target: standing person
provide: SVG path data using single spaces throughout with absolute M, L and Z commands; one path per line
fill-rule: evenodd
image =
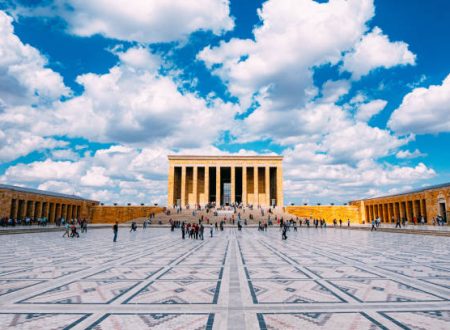
M 200 236 L 201 240 L 204 240 L 204 226 L 201 222 L 199 232 L 200 232 Z
M 282 234 L 282 240 L 287 240 L 287 233 L 286 235 L 287 231 L 287 226 L 286 223 L 283 227 Z
M 339 219 L 339 226 L 342 227 L 342 219 Z
M 212 239 L 213 235 L 213 225 L 211 224 L 209 225 L 210 229 L 210 236 Z
M 350 219 L 348 219 L 347 222 L 348 227 L 350 227 Z
M 86 219 L 83 219 L 81 223 L 81 233 L 87 233 L 87 223 Z
M 185 238 L 185 225 L 184 220 L 181 226 L 182 237 L 183 241 Z
M 113 226 L 113 231 L 114 235 L 113 242 L 116 242 L 117 241 L 118 229 L 118 223 L 116 220 L 116 222 Z

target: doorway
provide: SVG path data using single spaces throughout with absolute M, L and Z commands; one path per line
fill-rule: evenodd
M 446 206 L 445 202 L 439 202 L 439 215 L 445 220 L 443 221 L 447 221 Z

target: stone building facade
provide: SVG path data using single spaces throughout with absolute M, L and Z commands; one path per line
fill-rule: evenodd
M 448 220 L 450 217 L 450 183 L 447 183 L 399 194 L 353 201 L 349 204 L 359 206 L 361 222 L 369 222 L 379 217 L 382 222 L 390 223 L 403 218 L 411 222 L 414 218 L 419 221 L 423 215 L 426 222 L 430 224 L 433 218 L 435 218 L 439 215 Z
M 46 217 L 49 222 L 53 222 L 58 218 L 63 217 L 66 219 L 85 218 L 90 219 L 91 207 L 99 204 L 99 202 L 82 198 L 82 197 L 45 191 L 9 185 L 0 184 L 0 218 L 24 219 L 25 218 L 41 218 Z
M 354 205 L 304 205 L 302 206 L 288 206 L 285 208 L 287 213 L 291 214 L 300 218 L 324 219 L 330 224 L 335 218 L 337 221 L 342 220 L 346 226 L 349 219 L 351 223 L 360 223 L 360 210 L 358 206 Z
M 283 206 L 283 194 L 282 163 L 283 157 L 279 156 L 168 156 L 169 162 L 168 189 L 168 206 L 179 205 L 183 207 L 187 205 L 203 205 L 213 202 L 222 205 L 229 205 L 235 203 L 243 203 L 244 205 L 277 206 Z

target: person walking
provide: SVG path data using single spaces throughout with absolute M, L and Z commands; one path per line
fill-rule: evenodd
M 395 228 L 401 228 L 401 222 L 400 218 L 397 218 L 396 224 Z
M 113 242 L 116 242 L 117 241 L 118 229 L 118 223 L 116 220 L 116 222 L 113 226 L 113 231 L 114 235 Z
M 69 223 L 67 223 L 63 226 L 65 227 L 65 232 L 62 237 L 64 238 L 67 235 L 68 238 L 70 238 L 70 227 Z
M 373 219 L 371 223 L 372 225 L 371 231 L 375 230 L 376 231 L 377 230 L 376 225 L 376 221 L 374 220 Z

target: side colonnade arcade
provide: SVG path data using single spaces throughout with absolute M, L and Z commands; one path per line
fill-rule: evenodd
M 424 223 L 432 224 L 433 219 L 439 217 L 447 221 L 449 217 L 450 195 L 450 184 L 443 184 L 441 185 L 428 187 L 423 189 L 401 194 L 367 199 L 350 203 L 353 204 L 358 203 L 360 208 L 362 221 L 370 222 L 380 217 L 382 223 L 394 223 L 398 220 L 419 223 L 423 220 Z
M 168 191 L 168 206 L 184 206 L 188 205 L 192 206 L 213 203 L 217 205 L 225 205 L 240 204 L 266 207 L 283 205 L 282 156 L 168 156 L 169 160 Z
M 22 220 L 27 218 L 32 219 L 46 218 L 51 223 L 60 218 L 69 219 L 75 219 L 90 218 L 90 206 L 99 205 L 98 201 L 92 201 L 81 198 L 77 196 L 72 196 L 64 194 L 55 193 L 32 189 L 6 185 L 0 185 L 0 190 L 1 218 L 18 219 Z

